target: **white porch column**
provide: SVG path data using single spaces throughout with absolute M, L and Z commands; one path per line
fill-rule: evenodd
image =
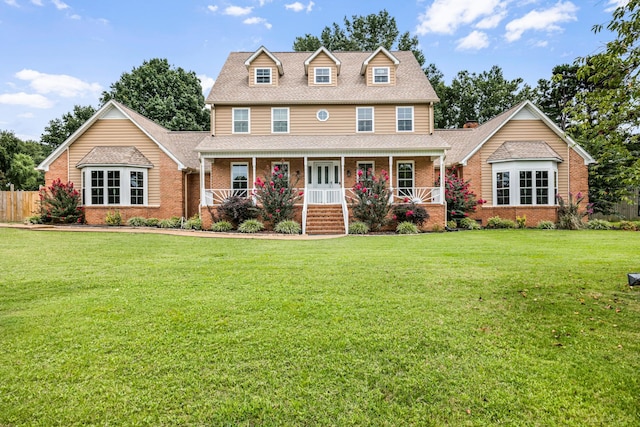
M 205 189 L 205 161 L 204 156 L 203 158 L 201 154 L 199 154 L 200 160 L 200 207 L 202 207 L 206 205 Z
M 257 178 L 256 175 L 256 167 L 257 169 L 256 162 L 256 157 L 252 157 L 252 177 L 253 181 L 252 188 L 252 200 L 254 205 L 256 204 L 255 189 L 256 191 L 255 183 Z
M 343 156 L 341 156 L 341 173 L 340 171 L 341 186 L 343 194 L 344 194 L 345 188 L 345 157 Z
M 440 201 L 439 199 L 440 204 L 444 204 L 445 202 L 445 196 L 444 192 L 445 184 L 445 171 L 444 154 L 440 156 Z
M 394 199 L 394 195 L 393 178 L 393 156 L 389 156 L 389 188 L 391 193 L 390 196 L 390 203 L 393 203 Z
M 307 199 L 308 189 L 308 183 L 309 179 L 308 172 L 308 157 L 304 156 L 303 164 L 304 172 L 303 170 L 304 180 L 304 194 L 303 196 L 305 200 Z

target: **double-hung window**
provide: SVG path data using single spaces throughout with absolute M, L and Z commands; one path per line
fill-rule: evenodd
M 373 107 L 357 107 L 357 132 L 374 132 L 374 111 Z
M 233 133 L 250 133 L 250 110 L 247 108 L 234 108 L 232 113 L 233 117 Z
M 504 172 L 496 172 L 496 205 L 510 205 L 510 174 L 509 170 Z
M 389 83 L 389 67 L 374 67 L 373 70 L 373 82 L 376 84 L 384 84 Z
M 248 197 L 248 163 L 232 163 L 231 166 L 232 196 Z
M 331 69 L 328 67 L 316 67 L 314 70 L 315 83 L 318 84 L 331 84 Z
M 414 162 L 398 162 L 397 167 L 397 176 L 398 196 L 402 197 L 406 197 L 413 198 L 414 180 Z
M 255 83 L 258 84 L 271 84 L 271 68 L 256 68 L 255 73 Z
M 147 169 L 128 167 L 91 167 L 83 169 L 82 174 L 82 203 L 85 205 L 113 205 L 117 206 L 138 205 L 145 205 L 147 196 Z
M 413 132 L 413 107 L 396 107 L 397 123 L 397 132 Z
M 272 108 L 272 133 L 289 133 L 289 108 Z

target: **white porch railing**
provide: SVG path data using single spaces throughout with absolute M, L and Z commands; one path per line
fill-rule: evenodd
M 415 187 L 411 188 L 394 188 L 393 193 L 393 203 L 400 203 L 412 201 L 417 204 L 430 203 L 441 203 L 441 194 L 440 187 Z
M 239 196 L 247 198 L 253 198 L 252 189 L 245 190 L 233 189 L 205 189 L 205 206 L 213 206 L 222 204 L 227 199 L 232 196 Z M 297 189 L 296 187 L 295 192 L 303 191 L 303 189 Z M 302 205 L 303 203 L 299 201 L 295 205 Z
M 341 204 L 341 199 L 343 199 L 342 192 L 342 188 L 322 189 L 315 189 L 307 188 L 307 198 L 309 204 Z

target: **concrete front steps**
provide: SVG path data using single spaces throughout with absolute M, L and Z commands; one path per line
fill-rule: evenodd
M 345 229 L 343 217 L 342 206 L 340 205 L 309 205 L 307 209 L 307 215 L 306 234 L 345 234 Z

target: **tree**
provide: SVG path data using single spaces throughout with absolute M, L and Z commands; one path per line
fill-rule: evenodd
M 19 190 L 37 190 L 40 184 L 44 184 L 44 178 L 43 174 L 35 169 L 35 165 L 43 160 L 49 154 L 50 149 L 35 141 L 23 141 L 12 132 L 8 131 L 0 131 L 0 189 L 4 190 L 10 185 Z
M 436 128 L 445 128 L 445 115 L 449 107 L 449 90 L 444 81 L 444 75 L 433 62 L 423 69 L 425 73 L 436 93 L 440 99 L 440 102 L 434 105 L 434 124 Z
M 628 198 L 630 189 L 640 186 L 640 84 L 639 80 L 640 66 L 640 0 L 632 0 L 614 10 L 611 22 L 607 25 L 607 29 L 614 33 L 615 38 L 607 43 L 604 51 L 595 55 L 578 59 L 576 64 L 580 66 L 576 77 L 588 81 L 591 90 L 577 93 L 575 101 L 567 110 L 576 123 L 571 132 L 577 140 L 598 162 L 590 167 L 589 186 L 589 200 L 594 203 L 594 210 L 602 212 L 611 212 L 612 204 Z M 594 33 L 599 33 L 603 28 L 600 24 L 593 27 Z
M 50 121 L 44 132 L 41 136 L 41 142 L 48 145 L 53 149 L 57 148 L 60 145 L 67 139 L 91 117 L 96 111 L 93 106 L 86 106 L 74 105 L 72 112 L 65 113 L 61 118 L 54 119 Z
M 194 72 L 188 72 L 181 68 L 172 68 L 166 59 L 154 58 L 133 69 L 130 73 L 123 73 L 118 81 L 112 84 L 109 91 L 104 91 L 101 98 L 101 103 L 105 103 L 112 99 L 120 102 L 159 124 L 171 130 L 209 130 L 210 122 L 209 112 L 206 110 L 200 81 Z
M 408 31 L 400 34 L 395 20 L 385 9 L 376 14 L 361 16 L 353 15 L 351 21 L 344 16 L 344 29 L 337 22 L 324 28 L 319 38 L 310 34 L 295 39 L 293 46 L 293 51 L 314 51 L 323 46 L 331 51 L 373 51 L 382 45 L 389 50 L 394 49 L 413 52 L 420 66 L 424 66 L 425 58 L 422 51 L 418 48 L 419 44 L 417 36 L 411 36 Z

